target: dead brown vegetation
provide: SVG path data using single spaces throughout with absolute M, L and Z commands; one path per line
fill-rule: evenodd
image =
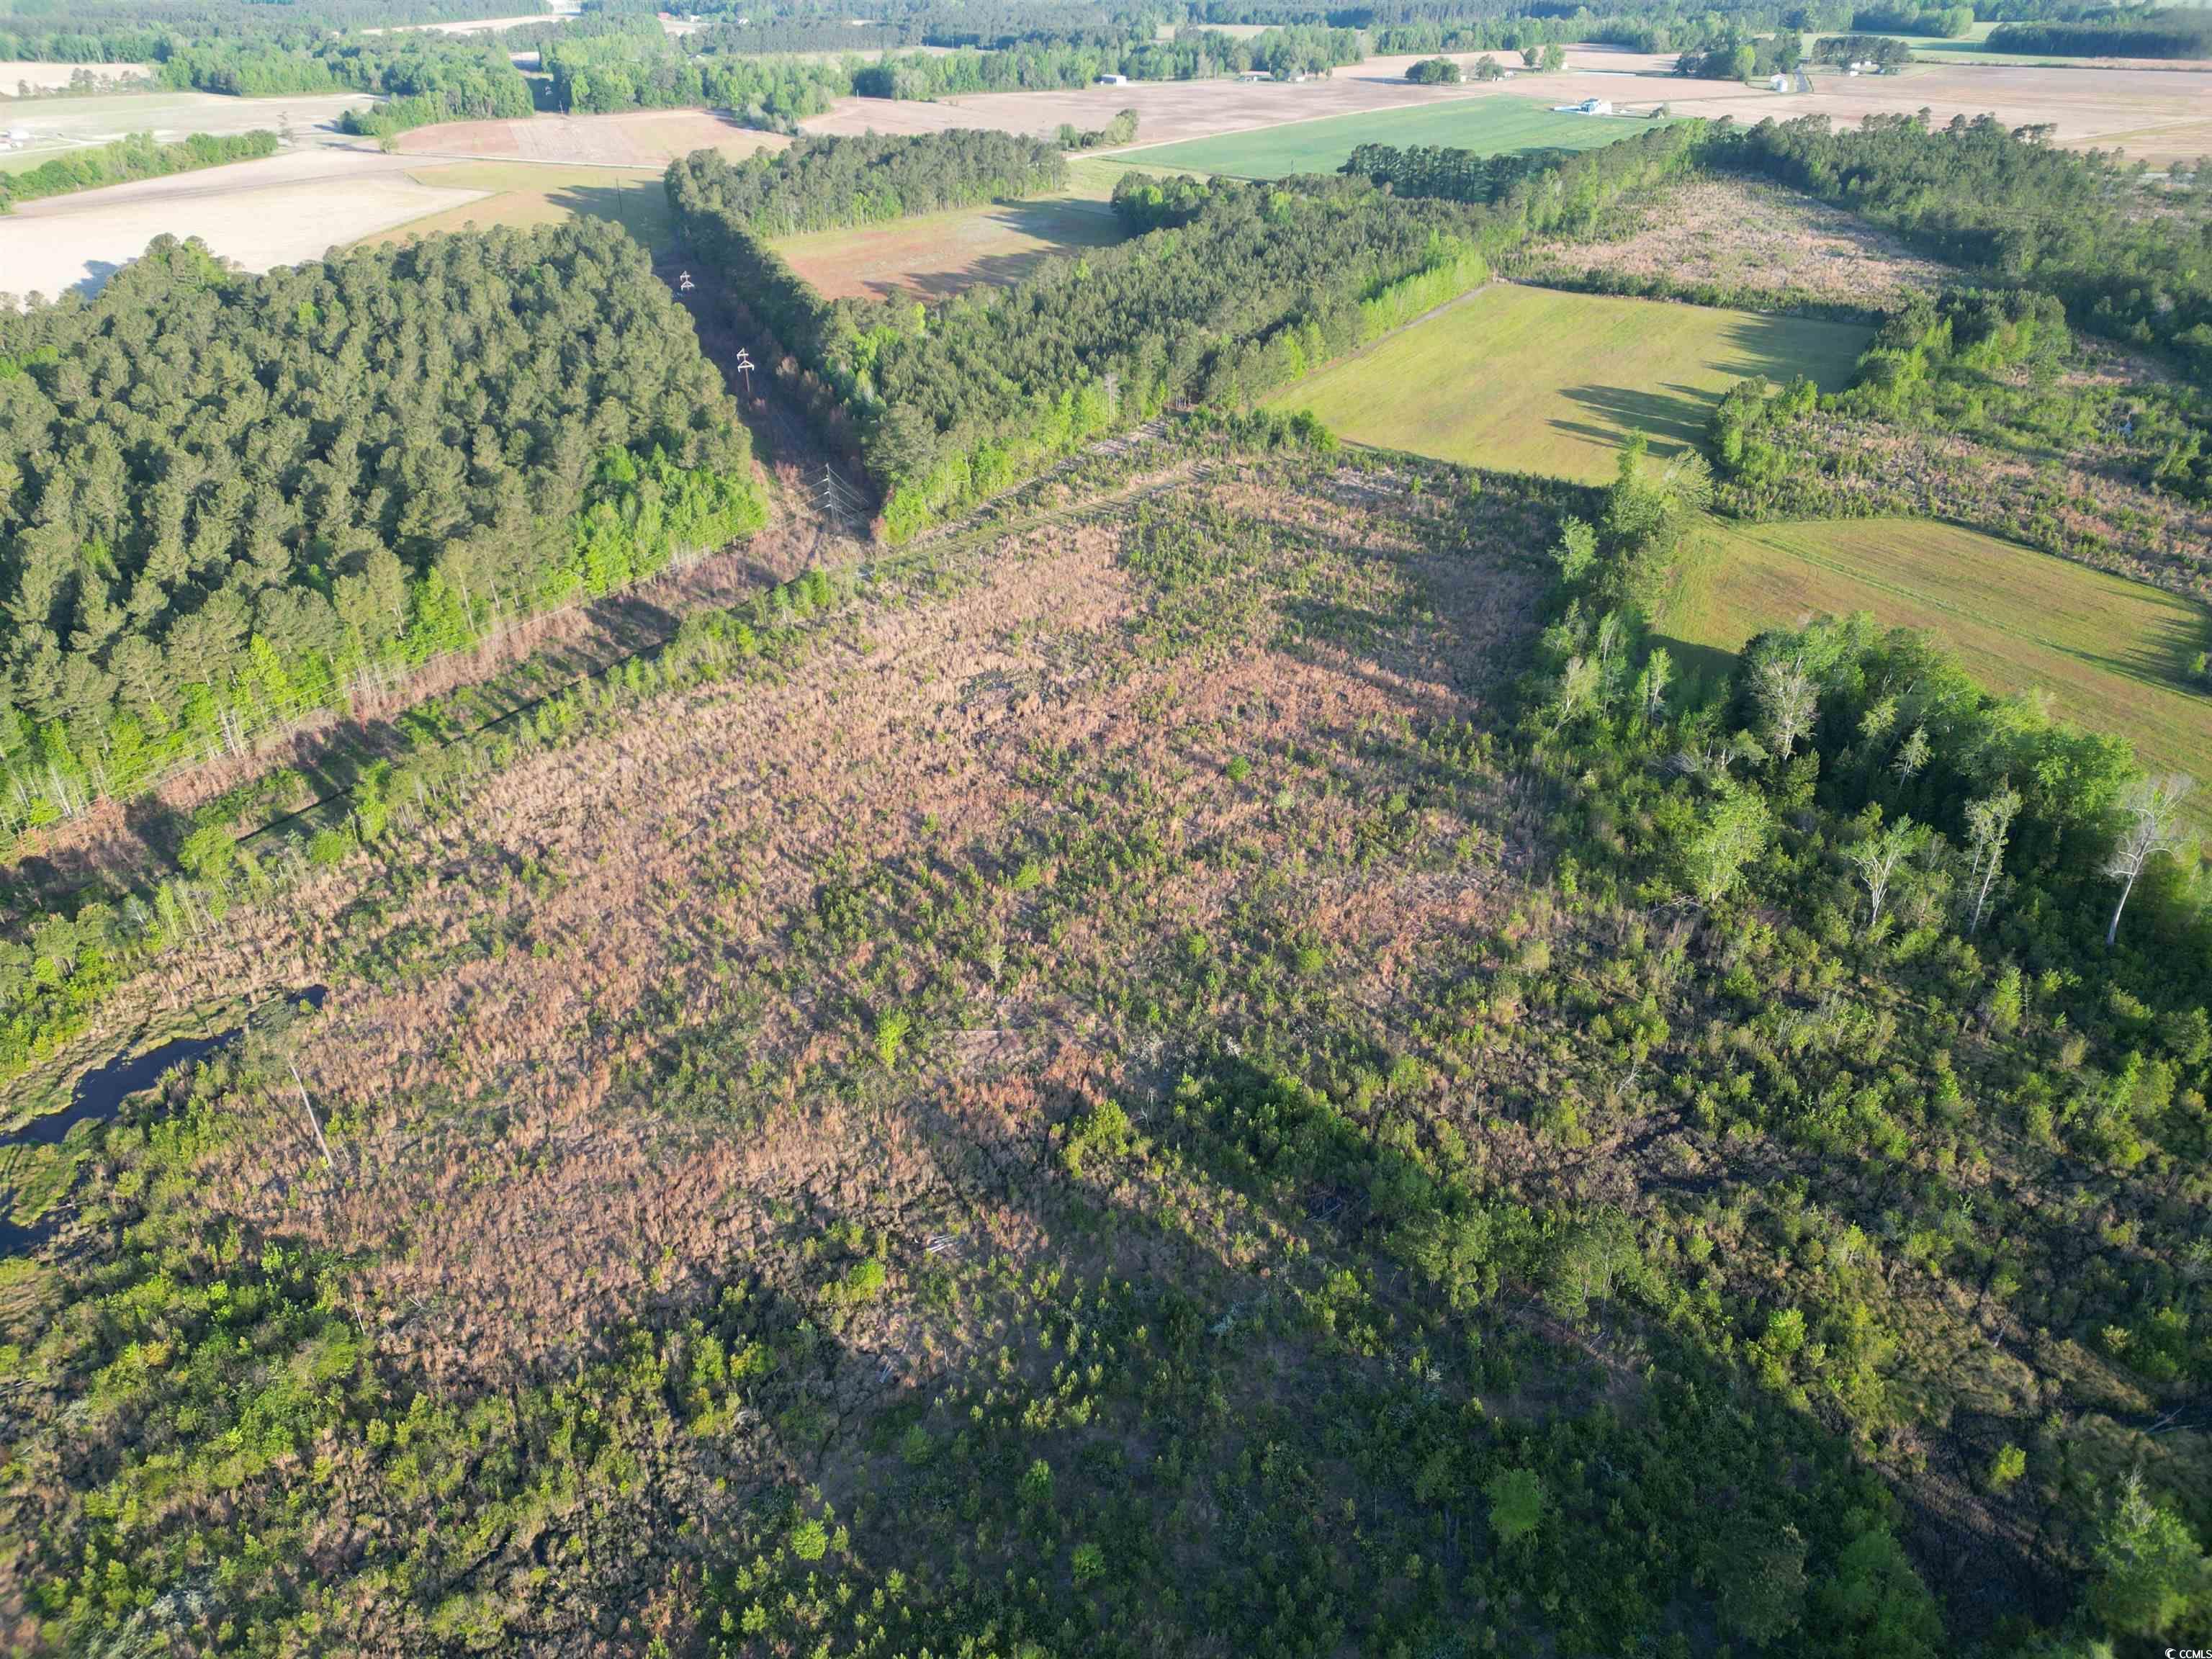
M 1624 208 L 1600 240 L 1538 242 L 1528 250 L 1516 273 L 1534 282 L 1601 271 L 1628 282 L 1723 289 L 1744 297 L 1793 295 L 1826 303 L 1885 309 L 1914 293 L 1933 293 L 1947 278 L 1944 266 L 1912 255 L 1893 238 L 1855 216 L 1765 180 L 1699 176 Z

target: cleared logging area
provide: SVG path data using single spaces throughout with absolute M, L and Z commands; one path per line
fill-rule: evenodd
M 1893 305 L 1911 292 L 1933 292 L 1947 278 L 1944 267 L 1913 254 L 1894 238 L 1850 214 L 1779 185 L 1757 179 L 1708 176 L 1690 179 L 1620 208 L 1598 239 L 1557 239 L 1531 246 L 1514 265 L 1514 274 L 1535 281 L 1595 282 L 1636 291 L 1718 290 L 1729 295 L 1796 294 L 1826 303 L 1865 307 Z
M 2212 700 L 2185 683 L 2191 658 L 2210 644 L 2204 610 L 2180 597 L 1958 526 L 1913 520 L 1857 520 L 1744 526 L 1714 525 L 1667 606 L 1663 625 L 1699 666 L 1711 669 L 1764 629 L 1793 627 L 1811 616 L 1869 612 L 1882 624 L 1935 631 L 1988 689 L 2004 694 L 2048 694 L 2053 713 L 2087 728 L 2126 737 L 2148 769 L 2196 771 L 2212 746 Z M 2197 801 L 2198 823 L 2212 826 L 2212 803 Z
M 1735 380 L 1759 374 L 1780 382 L 1802 373 L 1831 391 L 1843 385 L 1871 331 L 1862 326 L 1654 301 L 1495 284 L 1290 387 L 1269 401 L 1277 409 L 1310 410 L 1352 441 L 1494 468 L 1528 471 L 1593 483 L 1611 477 L 1619 449 L 1634 433 L 1644 434 L 1656 457 L 1678 453 L 1698 442 L 1712 405 Z

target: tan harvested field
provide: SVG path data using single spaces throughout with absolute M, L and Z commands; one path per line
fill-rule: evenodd
M 514 161 L 463 161 L 417 167 L 408 175 L 417 183 L 439 191 L 455 204 L 365 238 L 375 241 L 409 240 L 475 227 L 530 228 L 559 222 L 580 215 L 605 218 L 619 223 L 649 249 L 658 252 L 672 241 L 669 211 L 661 179 L 637 168 L 568 167 Z
M 602 115 L 540 115 L 526 118 L 447 124 L 416 129 L 399 137 L 396 149 L 406 155 L 660 168 L 675 157 L 702 149 L 714 149 L 736 156 L 787 145 L 786 137 L 744 128 L 725 115 L 696 108 L 632 112 Z
M 15 97 L 25 82 L 35 91 L 69 87 L 76 70 L 89 70 L 100 78 L 117 80 L 149 76 L 148 65 L 132 63 L 56 63 L 21 60 L 0 60 L 0 100 Z
M 363 29 L 358 32 L 366 34 L 413 33 L 434 33 L 446 34 L 464 34 L 496 31 L 528 24 L 567 21 L 580 15 L 576 9 L 558 10 L 510 15 L 479 20 L 436 22 Z
M 1710 285 L 1746 293 L 1795 293 L 1828 301 L 1882 307 L 1913 291 L 1931 292 L 1944 281 L 1945 267 L 1912 254 L 1890 236 L 1841 210 L 1764 180 L 1704 177 L 1677 185 L 1632 209 L 1627 220 L 1608 240 L 1536 243 L 1514 264 L 1515 274 L 1531 280 L 1577 277 L 1593 270 L 1683 287 Z
M 215 253 L 252 270 L 298 263 L 383 229 L 462 204 L 471 195 L 423 185 L 410 176 L 407 160 L 369 150 L 302 149 L 271 158 L 30 203 L 0 218 L 0 270 L 9 294 L 54 295 L 74 288 L 94 288 L 161 234 L 200 238 Z
M 2051 124 L 2058 143 L 2080 147 L 2116 147 L 2155 166 L 2212 151 L 2212 72 L 1917 63 L 1901 75 L 1875 77 L 1814 74 L 1812 94 L 1781 94 L 1732 82 L 1676 76 L 1672 54 L 1643 54 L 1577 46 L 1559 73 L 1453 87 L 1416 87 L 1402 79 L 1413 57 L 1376 58 L 1303 85 L 1244 84 L 1229 81 L 1144 83 L 1063 92 L 984 94 L 927 103 L 848 98 L 802 125 L 811 133 L 924 132 L 969 125 L 1044 136 L 1065 123 L 1097 128 L 1123 106 L 1139 110 L 1138 144 L 1122 154 L 1137 161 L 1149 146 L 1331 116 L 1408 107 L 1453 99 L 1504 96 L 1563 104 L 1600 97 L 1640 112 L 1663 102 L 1674 115 L 1730 118 L 1745 124 L 1819 114 L 1849 125 L 1872 113 L 1911 113 L 1928 106 L 1936 120 L 1991 112 L 2009 125 Z M 1450 54 L 1469 67 L 1484 54 Z
M 28 129 L 32 140 L 14 159 L 35 162 L 74 149 L 106 143 L 135 133 L 150 133 L 161 143 L 178 142 L 195 133 L 222 135 L 289 126 L 295 143 L 302 146 L 357 144 L 361 142 L 338 131 L 337 123 L 346 111 L 372 106 L 377 100 L 367 94 L 328 94 L 295 97 L 240 99 L 193 92 L 166 90 L 32 101 L 9 109 L 5 125 Z
M 1229 80 L 1139 83 L 1060 92 L 982 94 L 928 102 L 843 98 L 826 114 L 801 124 L 809 133 L 927 132 L 957 127 L 983 127 L 1046 137 L 1066 122 L 1085 129 L 1102 127 L 1120 108 L 1135 108 L 1140 118 L 1137 145 L 1126 153 L 1137 159 L 1145 147 L 1340 115 L 1418 107 L 1455 100 L 1504 95 L 1553 102 L 1599 96 L 1654 102 L 1686 89 L 1708 88 L 1716 94 L 1743 90 L 1732 82 L 1674 80 L 1625 91 L 1632 84 L 1617 73 L 1571 73 L 1484 85 L 1415 86 L 1402 78 L 1412 58 L 1376 58 L 1304 84 L 1243 83 Z M 1570 61 L 1644 63 L 1632 54 L 1587 53 Z

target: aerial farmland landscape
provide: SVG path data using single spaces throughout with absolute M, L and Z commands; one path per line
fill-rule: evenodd
M 851 1659 L 2141 1659 L 2212 1650 L 2212 8 L 2078 0 L 1723 1 L 887 0 L 0 0 L 0 1651 L 28 1658 Z

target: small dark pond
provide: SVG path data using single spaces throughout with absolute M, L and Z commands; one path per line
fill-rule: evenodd
M 67 1109 L 39 1115 L 12 1133 L 0 1134 L 0 1151 L 21 1146 L 40 1147 L 58 1145 L 78 1123 L 113 1117 L 127 1097 L 153 1086 L 172 1067 L 199 1060 L 235 1041 L 246 1027 L 244 1024 L 209 1037 L 177 1039 L 137 1054 L 127 1053 L 84 1073 L 76 1084 Z M 13 1194 L 0 1189 L 0 1255 L 19 1255 L 30 1249 L 52 1231 L 52 1223 L 45 1219 L 28 1226 L 17 1225 L 9 1216 Z M 326 988 L 315 985 L 263 1006 L 295 1007 L 303 1004 L 319 1010 L 327 994 Z

